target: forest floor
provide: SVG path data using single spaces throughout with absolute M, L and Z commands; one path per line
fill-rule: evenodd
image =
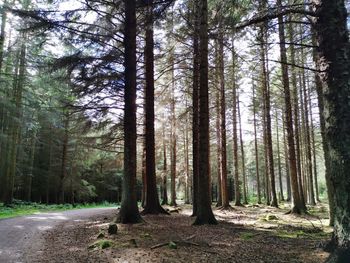
M 286 262 L 320 263 L 324 262 L 328 255 L 322 248 L 330 238 L 332 229 L 328 227 L 327 210 L 325 203 L 309 209 L 311 215 L 298 216 L 287 214 L 288 205 L 281 209 L 263 206 L 236 207 L 232 210 L 225 211 L 215 208 L 214 212 L 220 224 L 209 226 L 192 226 L 194 218 L 190 216 L 192 207 L 183 205 L 177 208 L 167 207 L 172 215 L 144 216 L 145 223 L 133 225 L 118 225 L 118 233 L 114 235 L 108 235 L 107 230 L 117 211 L 91 217 L 89 220 L 75 221 L 68 224 L 64 223 L 44 233 L 44 242 L 39 254 L 32 255 L 36 262 L 154 262 Z

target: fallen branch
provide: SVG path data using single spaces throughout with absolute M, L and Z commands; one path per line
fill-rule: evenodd
M 166 246 L 172 242 L 176 244 L 177 245 L 186 245 L 197 246 L 201 246 L 197 243 L 196 243 L 184 240 L 179 240 L 175 241 L 171 241 L 157 244 L 151 247 L 151 249 L 154 249 Z

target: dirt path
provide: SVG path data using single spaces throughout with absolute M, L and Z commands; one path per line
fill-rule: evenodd
M 66 225 L 70 225 L 79 222 L 89 221 L 91 217 L 95 218 L 98 216 L 110 216 L 115 213 L 115 209 L 111 208 L 94 208 L 92 209 L 85 209 L 51 213 L 38 213 L 33 215 L 1 220 L 0 221 L 0 262 L 5 263 L 36 262 L 35 257 L 41 253 L 42 249 L 45 245 L 46 240 L 43 238 L 43 234 L 50 230 L 60 231 L 59 226 Z

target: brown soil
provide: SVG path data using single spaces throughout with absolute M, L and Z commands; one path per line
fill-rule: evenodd
M 322 249 L 323 244 L 329 239 L 331 230 L 327 225 L 326 213 L 323 206 L 316 208 L 318 217 L 309 215 L 301 217 L 285 214 L 286 209 L 277 209 L 269 207 L 240 207 L 230 211 L 215 210 L 216 217 L 219 221 L 219 225 L 209 226 L 191 226 L 194 219 L 189 216 L 191 212 L 190 207 L 181 206 L 179 213 L 175 212 L 170 215 L 150 216 L 144 216 L 145 223 L 134 225 L 118 225 L 118 234 L 111 236 L 107 235 L 108 223 L 112 221 L 115 213 L 94 217 L 86 221 L 77 221 L 64 224 L 45 233 L 41 253 L 35 255 L 35 262 L 155 262 L 273 262 L 288 262 L 319 263 L 324 262 L 328 255 Z M 109 240 L 110 247 L 104 249 L 88 247 L 95 242 L 102 244 L 104 240 Z M 98 239 L 97 235 L 103 231 L 105 237 Z M 151 249 L 158 244 L 163 246 Z M 172 246 L 167 243 L 174 242 Z

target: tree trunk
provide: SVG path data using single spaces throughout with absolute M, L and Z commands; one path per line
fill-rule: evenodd
M 243 202 L 244 204 L 248 204 L 247 191 L 247 183 L 245 161 L 245 156 L 243 139 L 242 130 L 242 122 L 241 117 L 240 104 L 239 95 L 237 95 L 237 107 L 239 126 L 240 145 L 241 155 L 242 168 L 243 186 Z
M 65 113 L 64 116 L 65 120 L 64 121 L 64 135 L 62 145 L 62 149 L 61 168 L 59 182 L 59 189 L 58 187 L 59 198 L 58 202 L 62 205 L 65 201 L 64 182 L 67 176 L 67 154 L 68 150 L 69 134 L 69 113 Z
M 198 197 L 198 193 L 199 163 L 199 69 L 199 38 L 198 34 L 199 28 L 199 0 L 194 0 L 194 16 L 193 47 L 193 81 L 192 86 L 193 90 L 192 97 L 192 110 L 193 114 L 192 119 L 192 145 L 193 171 L 192 186 L 193 192 L 192 205 L 193 209 L 192 216 L 197 216 Z
M 30 148 L 29 167 L 27 177 L 27 183 L 26 190 L 27 188 L 26 195 L 26 199 L 29 203 L 31 201 L 32 187 L 33 174 L 34 164 L 35 153 L 36 145 L 36 140 L 37 140 L 36 136 L 36 132 L 34 131 L 31 139 Z
M 312 206 L 316 205 L 314 189 L 312 159 L 311 138 L 310 134 L 309 113 L 308 100 L 306 82 L 306 76 L 305 71 L 306 70 L 302 69 L 302 73 L 303 85 L 302 84 L 303 92 L 304 103 L 305 125 L 305 136 L 306 142 L 305 146 L 306 150 L 306 162 L 308 173 L 309 184 L 308 185 L 309 202 Z M 304 62 L 304 53 L 302 50 L 301 54 L 302 62 Z
M 329 203 L 329 214 L 330 220 L 329 225 L 334 227 L 334 214 L 335 206 L 334 199 L 330 197 L 334 196 L 334 189 L 331 183 L 330 178 L 331 178 L 330 171 L 329 163 L 330 159 L 330 155 L 325 135 L 326 131 L 325 117 L 324 110 L 324 97 L 322 84 L 320 76 L 316 72 L 315 77 L 315 81 L 317 96 L 319 112 L 320 126 L 322 140 L 322 144 L 324 156 L 325 164 L 325 175 L 327 188 L 327 192 Z M 317 70 L 319 70 L 320 66 L 318 62 L 320 59 L 319 55 L 316 49 L 314 49 L 313 54 L 313 59 L 316 65 Z M 317 46 L 316 32 L 314 32 L 313 37 L 313 46 Z
M 268 62 L 268 58 L 267 47 L 263 44 L 268 42 L 267 32 L 265 24 L 261 27 L 261 49 L 262 81 L 263 94 L 264 104 L 264 117 L 266 128 L 265 126 L 266 132 L 266 151 L 267 151 L 266 155 L 268 168 L 267 170 L 268 174 L 266 177 L 268 178 L 266 183 L 269 184 L 267 195 L 269 201 L 270 193 L 271 190 L 271 203 L 268 202 L 271 206 L 278 207 L 278 203 L 276 191 L 275 181 L 274 164 L 273 153 L 272 140 L 271 117 L 271 109 L 270 94 L 269 83 Z M 263 8 L 265 8 L 266 4 L 264 0 L 264 4 Z
M 146 20 L 146 35 L 145 58 L 146 82 L 145 106 L 146 112 L 145 111 L 146 127 L 145 141 L 146 147 L 146 179 L 147 183 L 146 192 L 146 202 L 145 207 L 142 213 L 145 214 L 152 214 L 167 213 L 161 206 L 159 200 L 156 180 L 155 159 L 155 131 L 154 124 L 155 120 L 154 105 L 154 48 L 153 25 L 153 0 L 148 1 Z
M 168 201 L 167 184 L 167 156 L 166 149 L 165 132 L 165 127 L 163 122 L 163 176 L 162 201 L 162 205 L 168 205 Z
M 302 202 L 299 191 L 298 183 L 296 162 L 295 155 L 294 135 L 293 124 L 293 120 L 291 104 L 291 96 L 290 92 L 288 71 L 287 60 L 287 54 L 285 44 L 285 37 L 283 16 L 281 14 L 278 18 L 279 28 L 279 34 L 280 48 L 282 68 L 282 79 L 284 91 L 285 107 L 285 113 L 287 134 L 289 163 L 292 190 L 293 200 L 293 206 L 291 212 L 299 214 L 307 211 L 306 210 L 305 206 Z M 281 8 L 282 4 L 281 0 L 277 0 L 278 7 Z
M 284 201 L 283 185 L 282 180 L 282 169 L 281 164 L 280 147 L 279 130 L 279 124 L 278 113 L 277 108 L 275 112 L 276 120 L 276 126 L 277 144 L 277 148 L 278 166 L 279 183 L 280 193 L 280 200 L 283 201 Z
M 220 118 L 221 148 L 221 192 L 220 190 L 222 201 L 222 208 L 226 208 L 230 207 L 229 202 L 228 190 L 227 181 L 227 162 L 226 129 L 226 101 L 225 88 L 224 53 L 224 36 L 223 32 L 219 32 L 219 63 L 218 68 L 219 66 L 220 98 Z
M 126 224 L 133 223 L 137 223 L 142 221 L 137 205 L 136 190 L 136 167 L 137 163 L 136 152 L 136 141 L 137 137 L 136 122 L 136 59 L 136 0 L 125 0 L 125 18 L 124 53 L 125 59 L 124 63 L 125 67 L 125 85 L 124 98 L 125 102 L 124 109 L 124 172 L 122 192 L 122 199 L 121 208 L 117 220 L 121 223 Z
M 297 76 L 295 67 L 292 67 L 291 74 L 291 78 L 292 78 L 291 82 L 293 89 L 293 96 L 294 108 L 293 112 L 294 122 L 295 142 L 296 156 L 297 174 L 298 178 L 298 185 L 301 201 L 304 205 L 305 203 L 304 196 L 303 191 L 304 193 L 302 182 L 302 174 L 301 164 L 302 162 L 300 144 L 300 138 L 299 115 L 299 103 L 297 83 Z M 295 65 L 296 64 L 295 53 L 295 49 L 294 45 L 290 45 L 290 54 L 291 64 Z M 290 42 L 294 43 L 294 30 L 293 25 L 291 22 L 289 25 L 289 34 Z
M 315 133 L 313 117 L 312 104 L 311 99 L 312 101 L 311 94 L 311 89 L 308 81 L 309 91 L 308 96 L 310 115 L 310 132 L 311 136 L 312 152 L 313 171 L 314 175 L 315 193 L 315 197 L 317 202 L 320 202 L 319 197 L 318 177 L 317 167 L 316 154 L 316 150 Z
M 253 118 L 254 124 L 254 137 L 255 155 L 256 173 L 257 186 L 257 190 L 258 204 L 261 204 L 261 192 L 260 181 L 259 162 L 258 141 L 257 138 L 257 130 L 256 109 L 255 87 L 255 86 L 253 83 L 253 110 L 254 120 Z
M 232 98 L 233 102 L 233 147 L 234 169 L 234 182 L 235 202 L 235 206 L 242 206 L 241 200 L 240 183 L 239 179 L 238 160 L 238 146 L 237 125 L 237 97 L 236 76 L 236 69 L 235 71 L 236 63 L 235 59 L 236 53 L 235 55 L 234 40 L 233 35 L 232 38 L 232 68 L 233 88 L 232 92 L 233 96 Z
M 199 11 L 200 17 L 200 28 L 199 32 L 200 54 L 199 73 L 200 71 L 199 84 L 199 161 L 198 193 L 197 216 L 194 225 L 213 224 L 217 224 L 217 222 L 212 211 L 211 205 L 210 186 L 210 179 L 209 154 L 210 150 L 209 137 L 209 117 L 208 84 L 208 7 L 207 0 L 200 0 L 200 7 Z
M 285 126 L 286 121 L 283 112 L 282 114 L 283 133 L 283 137 L 284 143 L 283 141 L 284 147 L 285 163 L 286 177 L 287 195 L 287 201 L 291 201 L 291 185 L 290 172 L 289 165 L 288 146 L 288 141 L 287 139 Z
M 221 72 L 220 55 L 221 57 L 220 51 L 219 44 L 220 46 L 219 40 L 216 41 L 216 51 L 215 49 L 216 60 L 215 81 L 218 86 L 215 86 L 216 104 L 216 141 L 217 139 L 216 146 L 217 150 L 216 154 L 217 160 L 217 182 L 218 188 L 217 186 L 218 191 L 217 196 L 217 202 L 216 206 L 221 207 L 223 203 L 222 202 L 222 166 L 222 149 L 221 134 L 222 136 L 221 129 L 221 116 L 222 118 L 221 111 L 221 103 L 220 99 L 221 95 Z
M 347 27 L 347 12 L 345 7 L 344 0 L 323 0 L 321 1 L 313 1 L 314 7 L 318 16 L 315 22 L 315 29 L 317 34 L 319 57 L 319 69 L 323 71 L 319 75 L 324 96 L 324 111 L 323 111 L 325 122 L 325 141 L 329 154 L 329 178 L 330 183 L 336 190 L 332 196 L 334 203 L 334 228 L 333 243 L 336 248 L 327 262 L 350 262 L 350 197 L 350 179 L 349 175 L 350 165 L 350 104 L 349 100 L 350 96 L 350 62 L 349 33 Z

